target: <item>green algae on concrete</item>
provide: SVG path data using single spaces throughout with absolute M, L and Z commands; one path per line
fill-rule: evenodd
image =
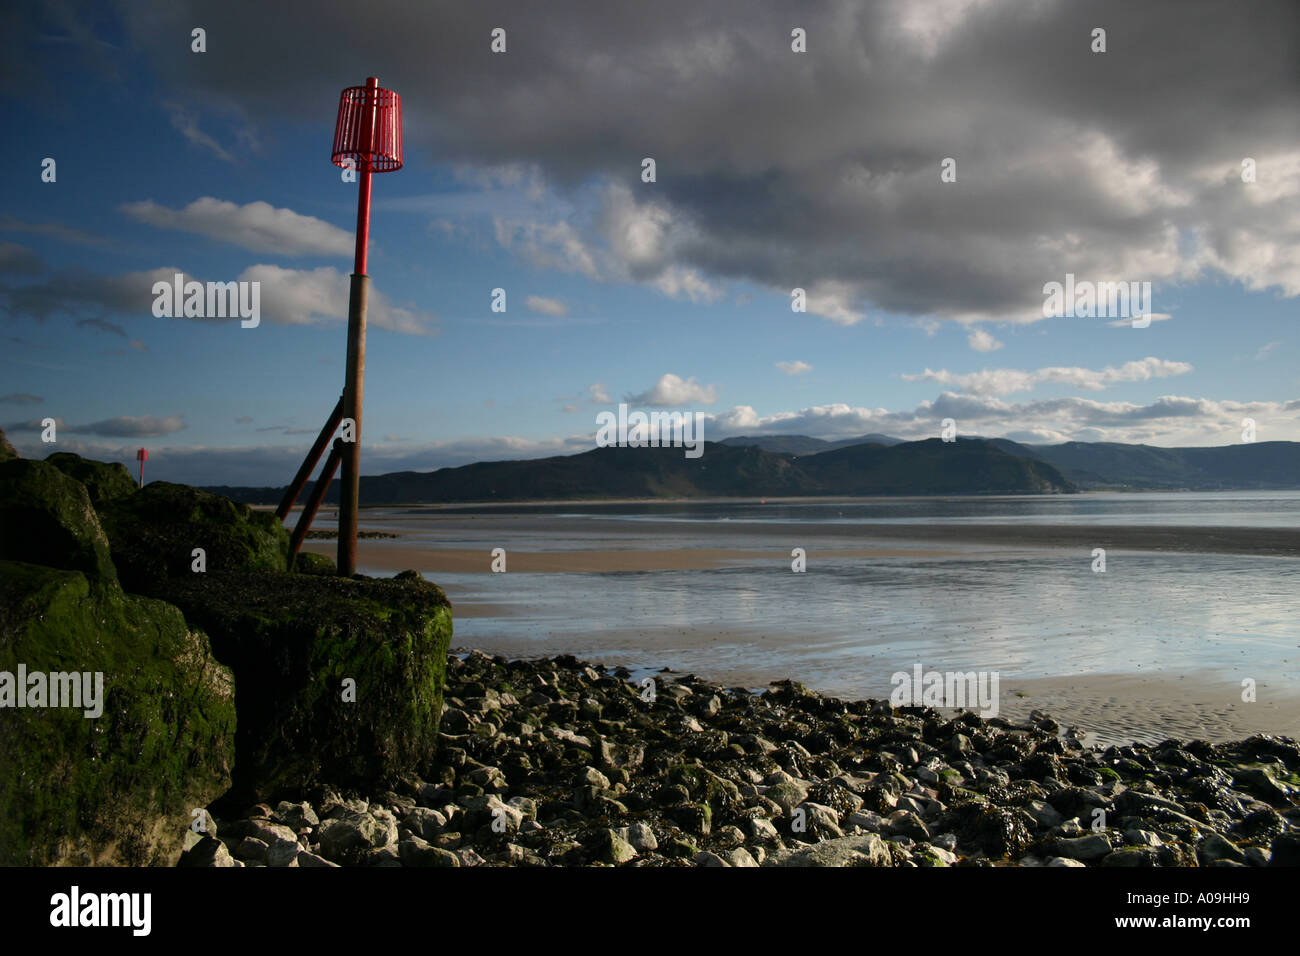
M 256 511 L 230 499 L 188 486 L 155 481 L 131 495 L 101 505 L 101 517 L 124 589 L 129 591 L 167 599 L 169 579 L 195 577 L 193 550 L 203 548 L 206 571 L 286 571 L 288 562 L 289 534 L 273 513 Z
M 49 461 L 0 460 L 0 671 L 104 672 L 105 712 L 95 720 L 62 708 L 0 708 L 0 863 L 142 864 L 175 862 L 193 809 L 246 796 L 261 798 L 319 783 L 369 785 L 426 771 L 436 749 L 452 620 L 445 594 L 412 571 L 390 580 L 337 577 L 328 558 L 304 557 L 288 572 L 288 534 L 274 516 L 197 489 L 158 481 L 137 492 L 124 487 L 117 467 L 60 455 Z M 194 569 L 194 548 L 205 549 L 205 571 Z M 93 482 L 93 496 L 72 474 Z
M 49 462 L 18 459 L 0 462 L 0 559 L 30 562 L 60 569 L 82 571 L 98 582 L 117 583 L 117 575 L 111 559 L 109 542 L 85 487 Z
M 110 501 L 129 496 L 137 491 L 137 484 L 123 464 L 102 462 L 84 458 L 73 453 L 57 452 L 46 457 L 45 461 L 84 485 L 93 505 L 97 508 Z
M 335 561 L 327 556 L 311 552 L 301 551 L 296 555 L 292 571 L 297 573 L 310 574 L 335 574 L 337 570 Z
M 239 719 L 232 798 L 267 799 L 317 784 L 369 786 L 426 770 L 436 748 L 452 623 L 451 607 L 441 589 L 409 571 L 393 579 L 347 578 L 326 575 L 213 572 L 172 579 L 167 598 L 181 608 L 187 620 L 210 635 L 215 656 L 235 673 Z M 355 681 L 355 700 L 345 700 L 346 681 Z
M 16 673 L 20 662 L 30 672 L 103 672 L 102 715 L 90 720 L 81 708 L 0 708 L 0 865 L 173 865 L 179 857 L 193 808 L 204 807 L 228 789 L 234 753 L 235 705 L 232 674 L 214 659 L 206 636 L 188 627 L 179 610 L 160 601 L 124 594 L 115 584 L 93 582 L 80 572 L 0 560 L 0 671 Z

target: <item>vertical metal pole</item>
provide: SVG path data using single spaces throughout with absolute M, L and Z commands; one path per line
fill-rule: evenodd
M 343 418 L 352 420 L 353 441 L 347 444 L 342 457 L 337 558 L 337 568 L 339 576 L 351 576 L 356 570 L 357 521 L 359 504 L 359 477 L 365 357 L 366 321 L 368 294 L 367 257 L 372 173 L 373 137 L 378 81 L 376 77 L 367 77 L 367 106 L 363 113 L 360 141 L 367 153 L 361 157 L 355 258 L 350 290 L 347 354 Z
M 370 76 L 367 80 L 366 108 L 363 113 L 360 139 L 367 149 L 367 153 L 360 161 L 359 200 L 357 222 L 354 273 L 364 276 L 367 272 L 368 240 L 370 212 L 374 127 L 378 90 L 378 79 Z
M 340 488 L 337 562 L 339 575 L 349 576 L 355 573 L 356 555 L 357 514 L 359 505 L 359 475 L 362 416 L 362 401 L 365 365 L 365 338 L 368 291 L 368 276 L 354 273 L 351 277 L 346 378 L 343 419 L 352 419 L 354 423 L 354 442 L 344 442 Z

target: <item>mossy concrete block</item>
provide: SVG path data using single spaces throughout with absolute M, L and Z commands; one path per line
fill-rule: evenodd
M 175 865 L 194 808 L 205 807 L 229 788 L 236 720 L 232 673 L 214 659 L 207 638 L 187 625 L 179 610 L 163 602 L 122 593 L 115 585 L 95 584 L 82 573 L 18 562 L 0 561 L 0 670 L 16 675 L 21 663 L 29 673 L 102 672 L 101 716 L 87 719 L 84 707 L 0 707 L 0 865 Z
M 111 545 L 113 559 L 126 591 L 168 599 L 168 580 L 193 578 L 194 549 L 203 548 L 206 571 L 286 571 L 289 551 L 289 534 L 273 513 L 255 511 L 248 506 L 193 487 L 165 482 L 153 482 L 130 496 L 106 503 L 101 509 L 101 517 Z
M 126 467 L 119 462 L 109 463 L 87 459 L 73 453 L 57 452 L 46 457 L 45 461 L 85 486 L 93 505 L 97 508 L 110 501 L 129 496 L 137 491 L 137 484 Z
M 293 568 L 293 572 L 307 574 L 336 574 L 337 570 L 335 562 L 327 556 L 311 552 L 301 551 L 296 556 Z
M 442 590 L 409 571 L 395 579 L 345 578 L 322 575 L 212 572 L 173 579 L 169 599 L 181 608 L 189 622 L 211 635 L 214 654 L 235 673 L 239 719 L 232 798 L 266 800 L 315 784 L 376 787 L 425 770 L 435 753 L 452 627 L 451 608 Z M 355 681 L 355 700 L 345 700 L 345 681 Z
M 110 555 L 109 542 L 85 487 L 49 462 L 18 459 L 0 462 L 0 558 L 83 572 L 97 582 L 117 584 L 117 577 Z

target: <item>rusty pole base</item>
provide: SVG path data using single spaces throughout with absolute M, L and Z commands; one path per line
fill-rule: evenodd
M 350 423 L 352 441 L 344 441 L 341 468 L 337 562 L 337 572 L 341 577 L 355 574 L 359 486 L 360 451 L 366 344 L 366 322 L 368 298 L 368 275 L 353 273 L 351 279 L 348 328 L 347 363 L 343 404 L 343 424 L 345 438 Z

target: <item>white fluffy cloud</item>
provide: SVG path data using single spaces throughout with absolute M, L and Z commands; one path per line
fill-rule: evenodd
M 759 415 L 751 406 L 739 406 L 708 417 L 710 439 L 741 434 L 801 434 L 836 440 L 876 432 L 911 440 L 938 436 L 942 419 L 953 417 L 961 434 L 1048 442 L 1075 441 L 1108 441 L 1169 446 L 1216 445 L 1239 442 L 1243 416 L 1257 420 L 1257 440 L 1300 440 L 1300 399 L 1287 402 L 1246 402 L 1165 395 L 1147 404 L 1098 401 L 1076 397 L 1009 403 L 996 398 L 945 392 L 908 410 L 875 409 L 838 403 Z
M 8 312 L 42 320 L 62 312 L 74 317 L 89 314 L 96 317 L 105 313 L 151 315 L 154 300 L 153 287 L 156 282 L 173 283 L 175 274 L 181 273 L 184 281 L 204 281 L 176 267 L 164 267 L 116 276 L 89 275 L 82 273 L 55 273 L 40 282 L 5 290 Z M 280 324 L 298 325 L 347 319 L 350 277 L 329 266 L 310 270 L 294 270 L 263 263 L 245 269 L 236 279 L 259 282 L 259 307 L 262 320 Z M 395 305 L 372 284 L 368 304 L 368 322 L 371 326 L 405 334 L 428 335 L 436 331 L 434 315 Z M 238 318 L 214 319 L 184 319 L 183 321 L 234 322 Z M 91 326 L 103 328 L 101 319 L 90 322 Z
M 529 295 L 525 301 L 526 307 L 535 312 L 553 316 L 565 316 L 568 311 L 567 307 L 557 299 L 543 297 L 535 295 Z
M 792 376 L 802 374 L 811 371 L 813 366 L 801 360 L 793 361 L 779 361 L 775 363 L 776 367 L 785 374 Z
M 697 384 L 695 378 L 683 379 L 673 373 L 667 373 L 660 378 L 652 388 L 645 392 L 627 397 L 627 402 L 660 407 L 671 407 L 689 404 L 712 404 L 717 400 L 715 386 L 704 386 Z
M 547 223 L 515 220 L 498 216 L 494 220 L 495 239 L 502 247 L 515 252 L 535 267 L 580 274 L 598 281 L 605 277 L 597 264 L 598 253 L 591 249 L 573 226 L 566 222 Z
M 309 324 L 332 320 L 346 321 L 349 297 L 350 277 L 331 267 L 322 267 L 312 270 L 291 270 L 272 265 L 256 265 L 245 270 L 239 277 L 240 281 L 257 281 L 261 283 L 261 310 L 265 319 L 282 324 Z M 433 333 L 434 317 L 427 313 L 397 306 L 371 285 L 368 303 L 367 325 L 405 334 L 425 335 Z
M 968 343 L 971 349 L 981 352 L 990 352 L 1003 348 L 1003 343 L 997 340 L 989 333 L 980 329 L 976 329 L 969 334 L 968 339 Z
M 639 202 L 630 189 L 620 183 L 607 183 L 601 188 L 598 213 L 578 226 L 568 221 L 549 222 L 494 216 L 495 240 L 503 247 L 516 253 L 534 266 L 579 274 L 598 281 L 643 283 L 671 298 L 706 304 L 718 300 L 723 290 L 705 278 L 701 269 L 678 262 L 681 248 L 694 240 L 695 230 L 663 204 L 653 201 Z
M 1079 367 L 1047 367 L 1034 370 L 994 369 L 970 373 L 954 373 L 945 369 L 935 370 L 927 369 L 920 373 L 901 375 L 905 381 L 927 381 L 956 387 L 977 395 L 1002 395 L 1031 390 L 1042 383 L 1061 384 L 1094 391 L 1103 389 L 1115 383 L 1142 381 L 1185 374 L 1194 370 L 1190 363 L 1148 357 L 1115 367 L 1111 366 L 1096 370 Z
M 256 201 L 242 206 L 210 197 L 201 197 L 181 209 L 173 210 L 150 201 L 123 204 L 122 210 L 133 219 L 159 228 L 191 233 L 233 244 L 252 251 L 290 256 L 313 255 L 351 255 L 355 249 L 352 234 L 320 219 L 299 214 L 287 208 L 276 208 L 263 201 Z
M 1142 317 L 1151 322 L 1169 321 L 1173 316 L 1168 313 L 1151 313 Z M 1118 327 L 1133 328 L 1133 318 L 1122 318 L 1105 323 L 1111 327 Z
M 858 295 L 850 283 L 830 280 L 823 280 L 811 284 L 807 290 L 806 307 L 808 312 L 824 317 L 839 325 L 848 326 L 854 325 L 866 319 L 865 313 L 855 305 Z

